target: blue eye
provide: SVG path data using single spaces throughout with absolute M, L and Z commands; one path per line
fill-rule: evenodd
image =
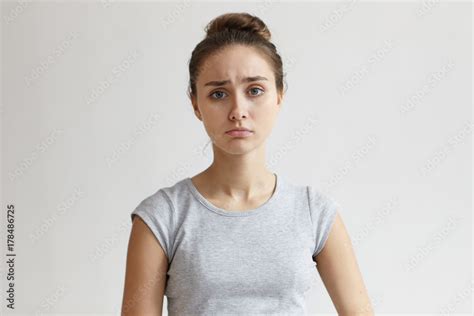
M 253 87 L 255 88 L 251 88 L 250 90 L 259 90 L 263 92 L 261 93 L 265 92 L 263 90 L 257 87 Z M 260 95 L 261 94 L 257 94 L 256 96 Z M 255 97 L 255 94 L 251 94 L 254 95 Z
M 224 93 L 221 91 L 217 91 L 213 92 L 210 96 L 214 99 L 222 99 L 220 98 L 213 98 L 213 96 L 217 93 Z
M 217 93 L 221 94 L 225 94 L 225 92 L 218 90 L 219 91 L 215 91 L 209 95 L 212 99 L 219 100 L 223 98 L 219 97 L 215 97 Z M 251 93 L 252 96 L 258 96 L 264 93 L 264 90 L 260 88 L 256 87 L 252 88 L 248 91 L 256 91 L 260 90 L 262 93 L 259 94 Z

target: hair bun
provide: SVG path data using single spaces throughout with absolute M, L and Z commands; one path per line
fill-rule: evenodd
M 271 37 L 271 34 L 266 25 L 260 18 L 251 15 L 247 13 L 227 13 L 221 15 L 210 21 L 205 30 L 207 32 L 207 36 L 209 37 L 217 33 L 227 30 L 234 30 L 248 32 L 253 33 L 264 38 L 266 40 L 270 41 Z

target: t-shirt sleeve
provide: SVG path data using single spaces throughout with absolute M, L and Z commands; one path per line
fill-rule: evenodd
M 337 212 L 340 208 L 340 204 L 333 199 L 316 188 L 311 186 L 307 187 L 309 207 L 312 224 L 312 229 L 314 237 L 314 243 L 313 258 L 320 253 L 324 246 L 328 237 L 335 219 Z
M 157 192 L 141 201 L 137 207 L 132 212 L 130 216 L 133 223 L 134 216 L 137 215 L 144 221 L 153 233 L 165 252 L 169 261 L 173 244 L 172 244 L 174 239 L 173 235 L 174 227 L 174 210 L 171 202 L 164 192 L 160 188 Z

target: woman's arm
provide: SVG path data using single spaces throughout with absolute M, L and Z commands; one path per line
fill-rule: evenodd
M 122 316 L 143 315 L 162 315 L 162 310 L 168 264 L 168 260 L 164 251 L 152 232 L 139 216 L 135 216 L 133 222 L 128 248 L 124 292 L 122 306 Z
M 337 212 L 334 222 L 323 249 L 315 258 L 317 269 L 335 307 L 339 315 L 374 315 L 370 300 L 353 250 L 350 238 L 341 217 Z

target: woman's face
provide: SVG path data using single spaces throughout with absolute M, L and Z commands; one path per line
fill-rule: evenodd
M 242 154 L 250 151 L 262 145 L 271 132 L 275 120 L 280 108 L 282 97 L 276 90 L 275 79 L 273 72 L 266 60 L 253 48 L 240 45 L 234 45 L 225 48 L 221 51 L 207 58 L 202 65 L 196 83 L 197 97 L 192 96 L 192 102 L 196 115 L 203 123 L 207 133 L 215 146 L 231 154 Z M 252 130 L 246 137 L 232 135 L 226 132 L 232 129 L 242 127 Z

